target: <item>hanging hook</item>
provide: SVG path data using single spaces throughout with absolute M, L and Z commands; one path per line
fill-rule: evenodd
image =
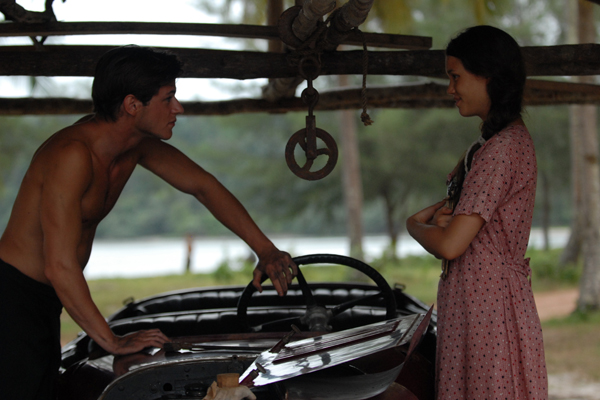
M 319 94 L 313 85 L 313 81 L 320 74 L 321 64 L 319 58 L 314 55 L 307 55 L 301 59 L 298 66 L 300 76 L 307 80 L 307 88 L 303 90 L 301 97 L 303 101 L 308 107 L 308 114 L 306 118 L 306 127 L 295 133 L 289 140 L 286 146 L 285 156 L 289 168 L 296 175 L 307 180 L 316 180 L 321 179 L 329 174 L 334 168 L 337 161 L 338 153 L 337 146 L 333 137 L 323 130 L 316 127 L 316 118 L 313 112 L 319 98 Z M 309 171 L 318 155 L 328 155 L 328 160 L 325 166 L 318 171 L 313 172 Z M 299 145 L 304 150 L 306 158 L 306 164 L 301 168 L 297 163 L 294 154 L 296 145 Z M 317 138 L 321 139 L 326 145 L 327 149 L 317 149 Z

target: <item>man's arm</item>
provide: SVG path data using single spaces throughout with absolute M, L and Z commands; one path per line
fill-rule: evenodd
M 253 251 L 258 255 L 259 261 L 254 273 L 253 283 L 258 290 L 262 290 L 260 283 L 261 275 L 267 273 L 278 293 L 282 295 L 286 293 L 288 286 L 297 272 L 297 267 L 288 253 L 279 251 L 258 227 L 241 203 L 212 175 L 206 171 L 174 147 L 155 139 L 146 139 L 139 146 L 140 155 L 139 164 L 151 171 L 179 190 L 194 196 L 225 226 L 247 243 Z
M 168 339 L 158 330 L 140 332 L 122 337 L 115 336 L 91 298 L 90 292 L 77 256 L 77 249 L 82 236 L 81 203 L 83 196 L 91 182 L 93 174 L 90 154 L 86 147 L 79 143 L 71 143 L 60 150 L 46 166 L 41 201 L 41 221 L 44 238 L 43 249 L 45 264 L 45 273 L 55 290 L 64 307 L 78 325 L 105 350 L 115 354 L 124 354 L 136 352 L 148 346 L 161 347 Z
M 443 217 L 442 207 L 446 204 L 444 200 L 420 211 L 407 219 L 406 226 L 410 235 L 418 242 L 430 253 L 436 257 L 451 260 L 458 257 L 464 253 L 479 231 L 486 221 L 479 214 L 463 215 L 458 215 L 454 217 L 449 221 Z

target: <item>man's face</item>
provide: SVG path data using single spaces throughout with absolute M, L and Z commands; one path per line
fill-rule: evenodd
M 182 106 L 175 96 L 176 88 L 174 80 L 173 82 L 160 88 L 158 93 L 150 99 L 147 105 L 143 106 L 138 116 L 137 124 L 137 128 L 144 133 L 158 138 L 164 140 L 168 140 L 172 135 L 172 130 L 176 123 L 177 115 L 181 114 L 184 110 Z

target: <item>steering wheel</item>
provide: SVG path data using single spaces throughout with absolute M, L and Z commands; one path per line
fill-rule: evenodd
M 257 290 L 250 281 L 239 298 L 237 308 L 237 319 L 243 330 L 249 332 L 261 332 L 266 326 L 286 323 L 288 327 L 292 324 L 300 324 L 307 325 L 310 331 L 325 331 L 329 330 L 328 322 L 337 315 L 365 301 L 383 297 L 385 301 L 386 309 L 385 319 L 393 319 L 396 315 L 396 300 L 391 288 L 383 276 L 369 265 L 359 260 L 349 257 L 331 254 L 314 254 L 292 258 L 297 266 L 315 264 L 332 264 L 343 265 L 357 270 L 363 273 L 373 280 L 379 289 L 378 294 L 367 296 L 353 300 L 328 308 L 317 303 L 299 267 L 297 279 L 306 304 L 306 313 L 301 317 L 293 317 L 272 321 L 252 328 L 249 324 L 247 312 L 251 297 Z M 269 278 L 264 274 L 261 283 Z

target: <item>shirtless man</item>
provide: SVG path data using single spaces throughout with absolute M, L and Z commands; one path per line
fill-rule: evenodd
M 169 339 L 159 330 L 141 331 L 124 336 L 114 335 L 92 299 L 83 272 L 89 258 L 97 226 L 114 206 L 125 184 L 138 164 L 154 173 L 179 190 L 194 196 L 222 223 L 247 243 L 260 258 L 252 280 L 259 290 L 262 273 L 268 275 L 280 295 L 284 295 L 297 269 L 289 254 L 279 251 L 260 230 L 237 199 L 211 175 L 175 148 L 164 142 L 170 138 L 178 116 L 184 110 L 175 96 L 175 80 L 181 71 L 181 65 L 175 56 L 136 46 L 125 46 L 109 52 L 98 62 L 92 92 L 95 114 L 54 134 L 38 149 L 24 178 L 5 231 L 0 240 L 0 390 L 2 399 L 50 399 L 60 360 L 59 319 L 62 306 L 89 336 L 108 352 L 115 354 L 133 353 L 149 346 L 162 347 Z

